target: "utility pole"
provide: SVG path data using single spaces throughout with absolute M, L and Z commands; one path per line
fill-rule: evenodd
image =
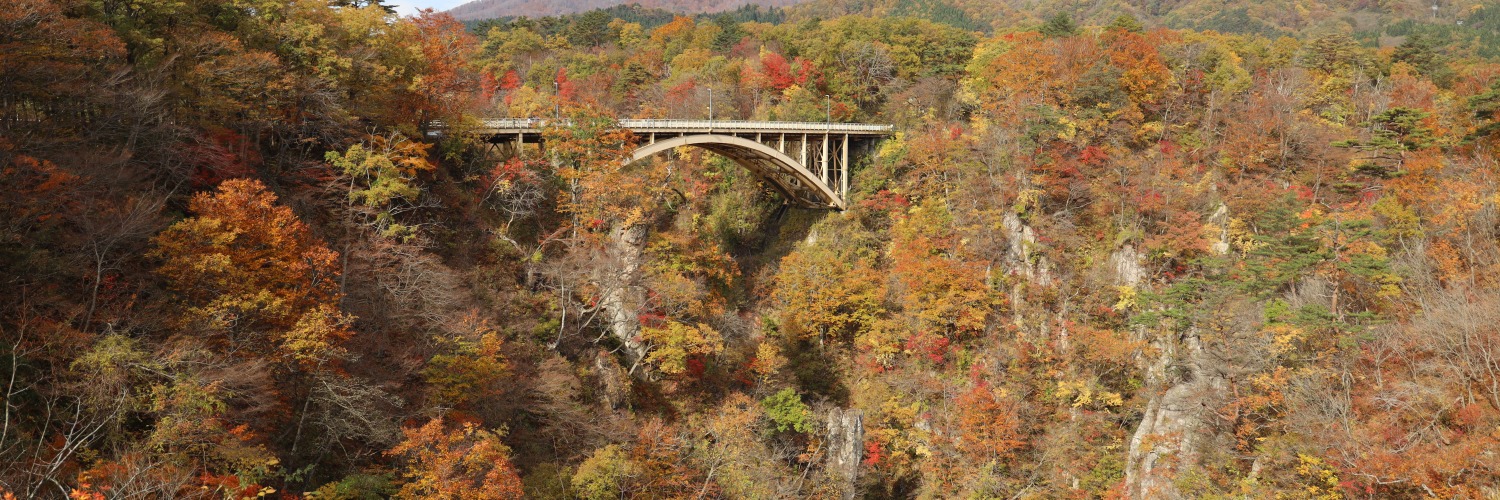
M 555 77 L 554 82 L 554 116 L 555 120 L 560 120 L 560 83 Z
M 825 127 L 831 131 L 831 96 L 825 93 Z
M 708 108 L 709 114 L 709 120 L 711 123 L 714 119 L 714 106 L 713 89 L 711 86 L 708 88 L 709 104 Z

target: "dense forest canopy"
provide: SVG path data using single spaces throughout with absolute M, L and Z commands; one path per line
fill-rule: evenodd
M 226 0 L 2 0 L 0 29 L 0 494 L 17 498 L 847 498 L 1492 497 L 1500 494 L 1500 291 L 1500 4 L 1343 3 L 835 1 L 689 17 L 632 8 L 462 24 L 441 12 L 397 18 L 378 2 Z M 897 132 L 856 167 L 846 212 L 794 209 L 740 165 L 698 149 L 625 165 L 637 141 L 616 118 L 707 118 L 710 91 L 721 119 L 894 123 Z M 572 118 L 513 156 L 471 134 L 483 118 L 553 116 Z

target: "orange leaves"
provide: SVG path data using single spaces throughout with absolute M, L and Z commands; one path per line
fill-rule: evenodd
M 1007 125 L 1019 123 L 1022 111 L 1031 106 L 1047 103 L 1049 99 L 1054 99 L 1054 66 L 1058 63 L 1054 53 L 1048 49 L 1049 42 L 1039 34 L 1027 32 L 1005 35 L 1003 41 L 997 40 L 981 45 L 981 50 L 987 49 L 996 55 L 976 55 L 976 61 L 988 61 L 981 67 L 971 69 L 971 82 L 978 92 L 978 99 L 985 109 L 998 124 Z
M 1188 210 L 1169 212 L 1168 220 L 1160 224 L 1161 234 L 1154 234 L 1146 237 L 1145 246 L 1154 256 L 1166 259 L 1176 259 L 1184 262 L 1207 252 L 1208 246 L 1201 214 Z
M 550 127 L 543 133 L 549 152 L 558 166 L 557 176 L 568 185 L 559 204 L 562 211 L 573 215 L 575 223 L 588 228 L 624 227 L 642 222 L 667 178 L 666 170 L 651 170 L 648 162 L 639 162 L 640 168 L 633 168 L 626 163 L 634 146 L 634 136 L 628 131 L 616 128 L 613 116 L 602 110 L 585 107 L 576 109 L 570 127 Z
M 449 120 L 463 111 L 468 99 L 475 97 L 481 92 L 480 76 L 469 62 L 477 48 L 479 42 L 463 25 L 448 14 L 427 11 L 409 19 L 417 28 L 415 44 L 421 55 L 420 61 L 425 67 L 420 75 L 412 80 L 409 89 L 416 98 L 414 110 L 418 119 L 444 118 Z
M 958 252 L 961 243 L 951 231 L 952 220 L 943 204 L 930 200 L 909 210 L 908 215 L 900 220 L 893 229 L 894 236 L 890 250 L 891 265 L 897 287 L 896 293 L 905 312 L 915 319 L 917 331 L 931 331 L 947 337 L 975 335 L 985 328 L 994 301 L 983 279 L 983 271 L 962 258 Z
M 446 425 L 441 417 L 429 421 L 423 426 L 403 429 L 404 439 L 386 454 L 403 458 L 406 465 L 400 472 L 406 482 L 397 493 L 399 498 L 423 498 L 451 500 L 523 499 L 520 477 L 510 459 L 510 449 L 499 440 L 503 433 L 484 430 L 472 423 L 465 423 L 455 428 Z
M 157 249 L 152 254 L 165 260 L 158 271 L 178 291 L 194 301 L 205 302 L 227 294 L 248 294 L 255 291 L 274 288 L 288 292 L 295 306 L 305 307 L 332 299 L 336 293 L 336 284 L 328 279 L 335 274 L 335 255 L 313 238 L 307 228 L 289 209 L 276 205 L 276 196 L 255 180 L 236 179 L 223 182 L 215 193 L 199 193 L 190 203 L 189 210 L 198 215 L 173 225 L 156 238 Z
M 0 223 L 0 237 L 9 240 L 33 230 L 35 225 L 48 225 L 61 223 L 61 214 L 65 213 L 65 208 L 79 201 L 69 194 L 80 185 L 80 178 L 50 161 L 14 152 L 14 145 L 6 138 L 0 136 L 0 207 L 6 215 L 5 220 Z M 15 241 L 0 240 L 1 244 Z
M 1134 103 L 1141 106 L 1157 105 L 1164 97 L 1173 80 L 1173 76 L 1160 54 L 1154 42 L 1143 35 L 1129 32 L 1110 32 L 1107 49 L 1110 63 L 1122 70 L 1120 81 Z
M 758 68 L 753 68 L 744 75 L 745 83 L 751 86 L 779 92 L 784 92 L 795 86 L 806 86 L 810 83 L 815 84 L 821 84 L 822 77 L 816 69 L 811 61 L 798 56 L 789 62 L 785 57 L 778 53 L 773 51 L 762 49 Z
M 1026 446 L 1025 436 L 1021 430 L 1022 421 L 1016 412 L 1016 405 L 996 395 L 993 388 L 981 382 L 955 400 L 959 441 L 957 447 L 966 457 L 978 463 L 1009 462 L 1015 459 L 1017 453 Z
M 998 124 L 1012 126 L 1037 118 L 1036 113 L 1045 107 L 1068 112 L 1068 120 L 1090 135 L 1118 116 L 1136 123 L 1145 118 L 1144 112 L 1166 99 L 1174 77 L 1157 48 L 1158 42 L 1144 35 L 1116 29 L 1098 40 L 1087 37 L 1046 38 L 1036 33 L 1017 33 L 1004 35 L 983 45 L 977 50 L 969 84 L 975 92 L 980 104 Z M 1130 108 L 1130 114 L 1121 115 L 1124 106 Z
M 0 32 L 5 33 L 5 51 L 0 54 L 0 74 L 7 75 L 0 83 L 0 95 L 11 105 L 32 100 L 39 102 L 85 97 L 93 87 L 84 83 L 95 76 L 101 64 L 115 61 L 125 56 L 125 46 L 106 25 L 65 15 L 62 6 L 50 0 L 10 0 L 0 12 Z
M 296 362 L 316 365 L 338 354 L 335 346 L 351 334 L 346 327 L 352 319 L 336 310 L 339 298 L 337 254 L 324 246 L 290 209 L 276 204 L 276 197 L 257 180 L 236 179 L 223 182 L 216 192 L 196 194 L 188 207 L 196 216 L 178 222 L 158 235 L 150 255 L 163 261 L 157 272 L 189 305 L 189 321 L 232 338 L 235 332 L 261 332 L 272 345 L 251 346 L 262 354 L 276 352 Z

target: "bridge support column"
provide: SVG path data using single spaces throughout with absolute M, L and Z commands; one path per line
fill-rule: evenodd
M 802 137 L 800 149 L 800 163 L 804 168 L 807 166 L 808 144 L 808 135 L 803 133 Z
M 842 140 L 840 168 L 840 178 L 839 197 L 847 202 L 849 179 L 852 169 L 849 163 L 849 135 L 844 133 Z
M 524 132 L 518 132 L 516 137 L 515 148 L 515 154 L 518 159 L 524 159 Z
M 785 133 L 781 133 L 778 140 L 777 149 L 780 152 L 784 154 L 786 153 L 785 144 Z
M 829 150 L 829 135 L 825 133 L 821 146 L 821 178 L 826 186 L 829 182 L 830 161 Z

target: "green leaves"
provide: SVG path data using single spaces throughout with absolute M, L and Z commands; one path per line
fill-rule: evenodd
M 773 395 L 762 400 L 761 404 L 778 432 L 785 432 L 791 430 L 801 433 L 812 432 L 814 424 L 811 411 L 807 405 L 803 403 L 800 395 L 793 388 L 786 388 Z

